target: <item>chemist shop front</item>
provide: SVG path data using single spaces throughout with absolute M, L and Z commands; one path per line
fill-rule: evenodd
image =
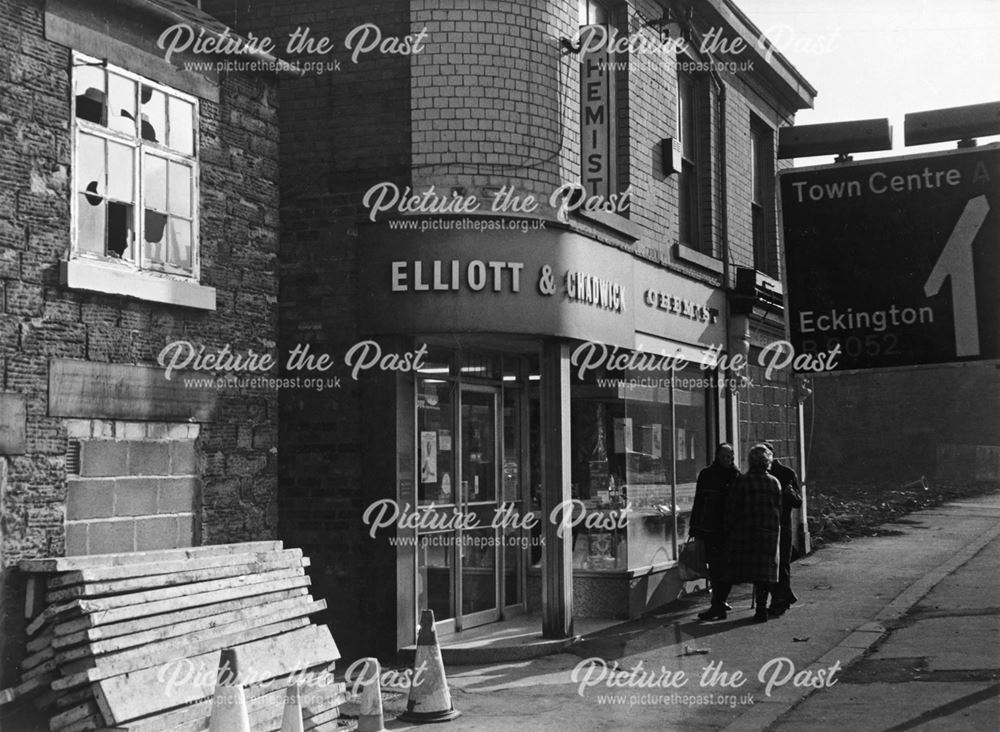
M 413 643 L 419 608 L 432 608 L 442 636 L 530 612 L 551 618 L 548 635 L 571 628 L 572 617 L 630 618 L 675 598 L 679 588 L 676 569 L 677 547 L 685 541 L 697 473 L 710 459 L 712 445 L 727 437 L 725 391 L 718 386 L 711 347 L 725 343 L 725 294 L 572 232 L 546 232 L 525 237 L 437 235 L 431 241 L 381 229 L 368 240 L 362 235 L 362 322 L 367 334 L 399 347 L 427 346 L 420 370 L 395 381 L 395 499 L 424 513 L 419 527 L 399 530 L 396 557 L 398 648 Z M 553 533 L 563 515 L 570 525 L 560 538 Z

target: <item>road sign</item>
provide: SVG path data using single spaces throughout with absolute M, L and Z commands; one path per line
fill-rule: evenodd
M 818 353 L 840 346 L 837 370 L 1000 359 L 1000 144 L 928 154 L 793 169 L 780 173 L 790 337 L 797 352 Z

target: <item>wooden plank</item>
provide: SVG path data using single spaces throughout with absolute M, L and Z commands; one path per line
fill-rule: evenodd
M 162 684 L 158 679 L 166 678 L 172 669 L 169 663 L 99 681 L 96 685 L 97 700 L 104 716 L 112 725 L 149 715 L 168 708 L 208 697 L 213 693 L 221 652 L 216 650 L 189 658 L 185 665 L 188 672 L 174 684 Z M 336 660 L 340 655 L 327 626 L 310 625 L 296 631 L 236 646 L 236 655 L 241 673 L 254 678 L 272 678 L 286 674 L 294 670 Z
M 49 687 L 33 698 L 32 703 L 36 709 L 52 713 L 57 709 L 63 710 L 92 699 L 93 695 L 89 687 L 71 692 L 60 692 L 53 690 Z
M 271 680 L 271 691 L 263 694 L 253 694 L 248 687 L 245 692 L 251 729 L 257 732 L 280 728 L 285 704 L 286 689 L 284 685 L 277 686 L 284 683 L 284 679 L 280 678 Z M 343 684 L 332 684 L 326 689 L 303 690 L 302 694 L 311 698 L 316 698 L 322 695 L 326 709 L 339 707 L 347 701 L 347 696 L 343 689 Z M 203 732 L 209 728 L 211 706 L 210 701 L 197 717 L 171 727 L 162 727 L 172 732 Z M 303 706 L 303 718 L 308 717 L 309 711 Z M 129 722 L 129 730 L 133 729 Z
M 54 417 L 96 418 L 147 421 L 211 421 L 218 395 L 218 390 L 207 388 L 189 388 L 182 379 L 166 380 L 164 368 L 126 364 L 117 364 L 57 358 L 51 358 L 49 369 L 48 415 Z
M 303 724 L 304 730 L 312 730 L 320 727 L 329 722 L 338 720 L 340 716 L 339 708 L 335 707 L 325 711 L 307 718 L 306 719 L 304 714 Z
M 313 727 L 304 727 L 310 729 L 314 732 L 352 732 L 357 729 L 357 720 L 335 719 L 320 724 Z
M 44 632 L 26 643 L 26 650 L 32 654 L 43 652 L 46 648 L 50 648 L 54 639 L 54 631 L 50 628 Z
M 36 617 L 44 608 L 44 596 L 46 584 L 46 579 L 44 575 L 36 574 L 29 574 L 27 577 L 26 588 L 25 611 L 25 619 L 30 621 Z
M 210 648 L 201 646 L 205 643 L 216 642 L 219 637 L 235 638 L 232 643 L 241 642 L 240 634 L 251 634 L 262 628 L 297 619 L 305 620 L 307 615 L 325 609 L 325 601 L 319 601 L 308 607 L 294 607 L 272 612 L 251 621 L 241 621 L 188 633 L 182 635 L 103 655 L 94 654 L 68 663 L 64 662 L 63 673 L 72 673 L 86 668 L 111 669 L 122 667 L 122 672 L 142 667 L 139 663 L 151 659 L 148 665 L 174 657 L 181 657 Z
M 64 710 L 89 700 L 94 700 L 94 695 L 90 686 L 71 691 L 53 691 L 54 694 L 58 694 L 54 704 L 57 709 Z
M 75 706 L 67 710 L 51 716 L 49 720 L 49 726 L 50 730 L 58 730 L 92 716 L 101 714 L 95 700 L 91 699 Z
M 197 642 L 186 645 L 174 645 L 151 652 L 147 655 L 130 655 L 115 662 L 84 669 L 73 666 L 63 669 L 64 677 L 52 681 L 52 688 L 58 690 L 75 688 L 87 683 L 94 682 L 139 671 L 161 664 L 186 659 L 189 655 L 209 652 L 259 639 L 286 634 L 305 627 L 311 627 L 307 618 L 298 618 L 223 636 L 216 635 L 208 639 L 199 638 Z
M 290 577 L 303 576 L 303 569 L 299 566 L 216 580 L 194 583 L 186 585 L 134 592 L 113 596 L 90 599 L 77 599 L 67 603 L 82 613 L 91 615 L 138 605 L 152 605 L 162 601 L 183 598 L 189 599 L 219 591 L 234 590 L 244 587 Z
M 54 649 L 51 643 L 54 637 L 50 633 L 46 640 L 50 641 L 46 645 L 25 658 L 21 665 L 22 670 L 27 671 L 54 657 Z
M 293 598 L 300 598 L 307 595 L 307 589 L 301 587 L 293 589 L 262 594 L 221 602 L 215 604 L 190 608 L 93 627 L 62 635 L 55 635 L 52 641 L 52 646 L 56 651 L 84 643 L 100 641 L 162 628 L 175 624 L 265 605 L 283 602 Z
M 296 617 L 292 613 L 306 615 L 321 611 L 326 607 L 325 601 L 313 601 L 309 595 L 301 595 L 282 602 L 260 605 L 225 613 L 221 613 L 185 622 L 178 622 L 139 632 L 92 642 L 61 650 L 56 658 L 61 664 L 87 657 L 113 653 L 137 646 L 141 646 L 192 633 L 209 629 L 223 632 L 234 624 L 258 622 L 266 618 L 279 616 Z
M 54 557 L 20 560 L 17 567 L 24 572 L 57 572 L 72 571 L 100 567 L 113 567 L 200 558 L 200 557 L 275 551 L 283 548 L 282 541 L 260 541 L 228 544 L 207 545 L 203 546 L 141 552 L 132 552 L 66 557 Z
M 24 697 L 41 690 L 49 687 L 49 685 L 55 678 L 55 674 L 46 674 L 23 682 L 17 686 L 6 689 L 0 690 L 0 705 L 5 704 L 16 699 Z
M 53 658 L 33 668 L 22 673 L 22 681 L 26 682 L 39 676 L 57 671 L 60 666 L 59 662 L 54 658 Z
M 109 624 L 132 619 L 206 605 L 211 606 L 224 601 L 304 587 L 310 585 L 310 579 L 306 574 L 247 586 L 234 589 L 225 589 L 172 600 L 166 600 L 107 611 L 92 615 L 85 615 L 54 627 L 55 636 L 63 635 L 94 626 Z
M 26 631 L 29 635 L 33 635 L 56 619 L 58 616 L 69 613 L 74 609 L 67 604 L 65 605 L 52 605 L 48 606 L 27 626 Z
M 243 575 L 257 574 L 289 567 L 308 566 L 310 560 L 302 557 L 301 550 L 289 550 L 287 555 L 266 560 L 257 560 L 220 567 L 106 581 L 88 582 L 50 590 L 47 595 L 47 602 L 52 603 L 65 602 L 76 598 L 123 594 L 146 590 L 194 583 Z
M 251 729 L 261 732 L 269 730 L 280 730 L 285 706 L 286 689 L 280 689 L 274 693 L 274 698 L 269 700 L 267 704 L 256 711 L 250 710 Z M 302 709 L 304 729 L 310 729 L 309 720 L 315 719 L 314 725 L 339 717 L 339 707 L 347 701 L 347 694 L 342 694 L 327 700 L 331 708 L 311 717 L 306 709 Z M 190 730 L 190 732 L 202 732 L 208 728 L 207 722 L 205 726 Z
M 100 713 L 90 715 L 82 719 L 59 728 L 54 732 L 87 732 L 97 729 L 105 724 L 105 721 Z
M 168 729 L 172 732 L 200 732 L 208 728 L 208 721 L 211 713 L 212 699 L 208 698 L 188 705 L 127 722 L 129 732 L 158 732 Z M 313 680 L 303 685 L 303 698 L 323 704 L 341 704 L 340 699 L 346 699 L 346 684 L 333 682 L 333 670 L 326 664 L 306 669 L 304 674 L 297 674 L 296 678 Z M 249 711 L 267 706 L 271 700 L 284 701 L 286 677 L 277 677 L 248 685 L 244 689 Z
M 201 557 L 118 566 L 85 568 L 52 575 L 48 582 L 48 589 L 62 588 L 85 582 L 99 582 L 163 574 L 212 568 L 259 561 L 265 561 L 291 555 L 290 552 L 297 552 L 301 557 L 301 549 L 280 549 L 269 551 L 251 551 Z

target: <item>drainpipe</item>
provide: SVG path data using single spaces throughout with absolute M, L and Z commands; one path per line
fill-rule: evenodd
M 723 267 L 723 289 L 728 291 L 731 278 L 728 233 L 728 177 L 726 147 L 727 114 L 726 96 L 727 88 L 717 70 L 712 66 L 710 74 L 718 95 L 719 136 L 718 151 L 720 170 L 719 178 L 720 182 L 719 208 L 721 213 L 719 227 L 720 242 Z M 733 442 L 737 455 L 741 454 L 738 437 L 738 413 L 739 407 L 736 393 L 727 379 L 725 391 L 727 430 L 729 440 Z M 725 318 L 725 334 L 727 351 L 731 350 L 731 345 L 734 334 L 727 299 Z

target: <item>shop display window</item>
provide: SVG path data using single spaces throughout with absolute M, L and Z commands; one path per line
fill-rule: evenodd
M 652 376 L 634 373 L 609 377 L 599 374 L 587 379 L 574 379 L 571 390 L 572 495 L 583 504 L 575 510 L 593 514 L 592 522 L 581 521 L 573 532 L 573 568 L 596 571 L 632 569 L 675 561 L 677 545 L 685 540 L 698 470 L 707 465 L 708 443 L 707 374 L 694 369 L 677 374 L 671 385 L 670 373 Z M 627 522 L 619 520 L 626 505 L 630 508 Z

